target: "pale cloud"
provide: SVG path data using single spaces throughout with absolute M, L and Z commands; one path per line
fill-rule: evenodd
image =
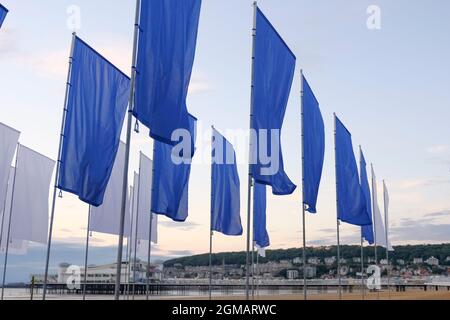
M 435 145 L 428 148 L 427 147 L 427 152 L 431 154 L 440 154 L 450 152 L 450 145 Z
M 394 186 L 400 189 L 410 189 L 422 187 L 427 187 L 439 185 L 450 184 L 450 179 L 446 178 L 419 178 L 415 179 L 409 179 L 396 182 Z

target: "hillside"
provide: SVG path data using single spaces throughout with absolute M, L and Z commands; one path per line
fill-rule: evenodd
M 414 245 L 398 246 L 394 247 L 395 251 L 390 253 L 390 259 L 401 259 L 407 262 L 411 261 L 415 258 L 422 258 L 426 259 L 432 256 L 436 257 L 443 263 L 446 258 L 450 256 L 450 244 L 434 244 L 432 245 Z M 266 258 L 260 258 L 260 263 L 265 263 L 271 261 L 292 260 L 302 255 L 302 249 L 298 248 L 285 249 L 271 250 L 266 251 Z M 212 260 L 214 265 L 220 265 L 224 263 L 228 265 L 244 265 L 246 260 L 246 252 L 230 252 L 228 253 L 221 253 L 213 254 Z M 181 264 L 185 266 L 205 266 L 209 265 L 209 254 L 203 254 L 169 260 L 164 263 L 164 267 L 170 267 L 176 264 Z M 328 247 L 309 247 L 306 252 L 308 257 L 317 257 L 321 259 L 328 257 L 337 256 L 337 246 L 330 246 Z M 347 259 L 355 257 L 360 257 L 360 246 L 350 246 L 346 245 L 341 247 L 341 257 Z M 364 257 L 374 257 L 374 247 L 364 247 Z M 379 247 L 377 250 L 379 259 L 384 259 L 386 254 L 384 248 Z

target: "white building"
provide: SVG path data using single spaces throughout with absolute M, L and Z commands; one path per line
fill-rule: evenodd
M 423 259 L 421 258 L 414 258 L 413 260 L 413 264 L 422 264 L 423 263 Z
M 405 265 L 405 261 L 402 259 L 397 259 L 396 261 L 398 265 Z
M 303 263 L 303 259 L 299 257 L 297 257 L 293 259 L 293 263 L 296 264 L 301 264 Z
M 359 257 L 355 257 L 352 259 L 354 263 L 361 263 L 361 258 Z
M 381 265 L 388 265 L 388 260 L 386 259 L 381 259 L 380 262 Z
M 320 258 L 314 257 L 310 257 L 312 258 L 308 258 L 308 264 L 316 265 L 320 264 Z
M 128 283 L 127 279 L 133 283 L 135 278 L 136 283 L 144 283 L 147 279 L 147 275 L 149 272 L 151 280 L 162 280 L 162 274 L 161 270 L 153 266 L 148 267 L 147 263 L 137 260 L 135 268 L 133 261 L 129 266 L 127 262 L 122 262 L 121 275 L 121 283 Z M 88 266 L 88 270 L 86 276 L 86 283 L 94 283 L 98 284 L 105 283 L 115 283 L 117 263 L 97 266 Z M 61 284 L 70 282 L 79 277 L 81 283 L 84 283 L 84 268 L 77 266 L 73 266 L 67 263 L 61 263 L 59 266 L 57 278 L 57 283 Z
M 431 266 L 439 266 L 439 259 L 436 258 L 432 256 L 433 257 L 428 258 L 425 262 L 427 262 L 425 263 Z
M 288 270 L 287 273 L 287 278 L 290 279 L 297 279 L 299 277 L 299 273 L 298 270 Z
M 335 256 L 331 257 L 326 257 L 324 260 L 325 264 L 328 266 L 330 266 L 334 264 L 337 260 Z

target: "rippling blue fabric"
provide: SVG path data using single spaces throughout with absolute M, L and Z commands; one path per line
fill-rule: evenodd
M 0 5 L 0 29 L 5 19 L 8 12 L 8 9 L 1 4 Z
M 156 140 L 155 141 L 154 161 L 153 164 L 154 168 L 153 179 L 154 188 L 152 188 L 152 212 L 158 214 L 164 215 L 177 222 L 184 222 L 188 216 L 188 196 L 189 182 L 191 167 L 190 159 L 183 159 L 179 155 L 173 154 L 174 147 Z M 190 115 L 190 132 L 195 142 L 197 119 Z M 174 163 L 173 158 L 179 162 L 183 160 L 189 160 L 183 163 Z
M 355 157 L 352 144 L 352 138 L 350 133 L 338 118 L 335 118 L 336 132 L 336 167 L 338 215 L 338 219 L 347 223 L 360 226 L 369 225 L 371 220 L 366 211 L 366 202 L 359 180 L 359 176 Z
M 175 145 L 176 143 L 172 141 L 172 133 L 177 129 L 189 130 L 189 117 L 186 102 L 195 54 L 198 28 L 201 5 L 201 0 L 147 0 L 141 1 L 140 28 L 138 46 L 134 115 L 137 119 L 150 129 L 150 134 L 152 138 L 168 144 Z
M 254 190 L 253 203 L 254 225 L 254 240 L 258 247 L 262 248 L 266 248 L 270 246 L 270 241 L 266 225 L 266 185 L 255 183 Z
M 243 230 L 241 222 L 240 211 L 240 183 L 237 168 L 235 152 L 233 146 L 217 131 L 213 128 L 213 138 L 216 144 L 221 147 L 221 150 L 212 149 L 212 179 L 211 214 L 212 230 L 217 231 L 226 235 L 235 236 L 243 235 Z M 230 156 L 234 159 L 233 163 L 226 161 Z
M 374 244 L 374 233 L 373 228 L 371 196 L 369 184 L 366 167 L 366 163 L 364 155 L 361 149 L 360 154 L 360 178 L 362 190 L 365 198 L 367 215 L 369 216 L 370 220 L 370 225 L 362 226 L 362 237 L 370 244 Z
M 260 183 L 272 186 L 272 190 L 275 195 L 285 195 L 292 194 L 296 188 L 285 172 L 281 147 L 281 132 L 295 70 L 296 58 L 262 12 L 258 8 L 257 13 L 257 20 L 254 68 L 254 89 L 252 105 L 253 112 L 252 123 L 252 128 L 256 133 L 256 141 L 253 141 L 258 152 L 252 156 L 251 173 L 254 179 Z M 278 164 L 266 163 L 261 159 L 260 150 L 267 150 L 263 154 L 271 155 L 274 148 L 270 138 L 272 132 L 268 130 L 279 130 L 279 135 L 274 143 L 278 143 L 279 153 L 277 158 Z M 262 172 L 270 167 L 276 169 L 271 172 Z M 263 132 L 267 133 L 266 139 L 260 137 Z
M 104 196 L 119 146 L 119 140 L 127 107 L 130 84 L 130 79 L 113 65 L 79 38 L 75 38 L 75 42 L 66 117 L 58 183 L 59 189 L 78 195 L 81 200 L 93 206 L 101 206 Z
M 311 213 L 317 213 L 316 207 L 324 160 L 325 148 L 325 135 L 324 124 L 318 101 L 317 100 L 305 77 L 302 77 L 303 85 L 303 96 L 302 100 L 303 112 L 303 143 L 304 165 L 303 171 L 304 173 L 303 183 L 304 193 L 304 204 L 308 205 L 307 211 Z

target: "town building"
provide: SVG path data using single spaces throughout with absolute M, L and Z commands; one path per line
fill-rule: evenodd
M 436 258 L 432 256 L 433 257 L 428 258 L 425 262 L 427 264 L 431 266 L 439 266 L 439 259 Z
M 293 280 L 291 279 L 295 279 L 299 278 L 299 271 L 297 270 L 288 270 L 287 273 L 287 278 Z
M 308 258 L 308 264 L 317 265 L 321 264 L 320 263 L 320 258 L 314 257 L 310 257 L 312 258 Z
M 334 264 L 334 262 L 335 264 L 337 260 L 335 256 L 331 256 L 333 257 L 326 257 L 324 260 L 325 264 L 328 266 L 330 266 Z

